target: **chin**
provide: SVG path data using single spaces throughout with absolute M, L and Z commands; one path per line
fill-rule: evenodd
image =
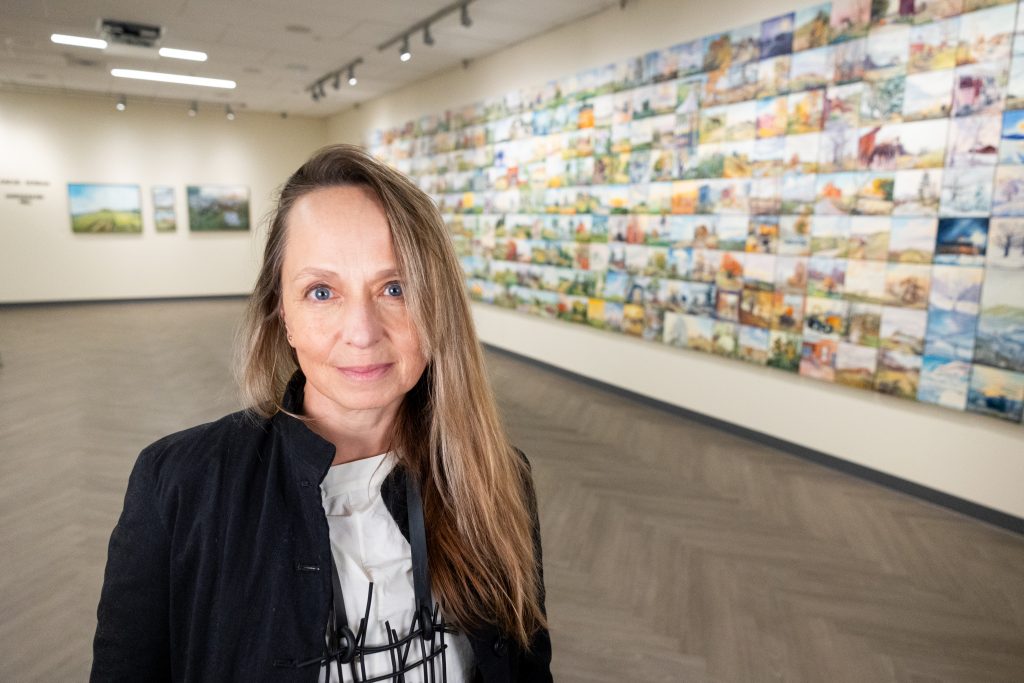
M 401 400 L 404 394 L 398 391 L 392 386 L 374 386 L 356 382 L 343 382 L 339 383 L 331 383 L 324 395 L 341 408 L 356 410 L 362 410 L 383 408 Z

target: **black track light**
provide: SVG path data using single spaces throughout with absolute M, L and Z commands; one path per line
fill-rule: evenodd
M 468 3 L 462 5 L 461 10 L 461 19 L 460 19 L 462 26 L 469 28 L 472 24 L 468 11 Z
M 402 62 L 406 62 L 410 60 L 412 56 L 409 47 L 409 39 L 407 34 L 403 39 L 403 41 L 400 50 L 400 59 Z
M 423 39 L 424 44 L 428 46 L 432 46 L 436 43 L 431 33 L 429 24 L 424 25 Z

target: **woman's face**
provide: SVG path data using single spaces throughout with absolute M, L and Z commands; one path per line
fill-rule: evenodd
M 281 286 L 281 313 L 300 366 L 307 379 L 305 393 L 307 413 L 315 417 L 345 416 L 355 411 L 383 411 L 379 418 L 395 411 L 406 393 L 416 384 L 427 365 L 404 298 L 403 283 L 399 276 L 386 216 L 374 197 L 363 188 L 350 186 L 319 189 L 303 196 L 293 206 L 288 217 Z

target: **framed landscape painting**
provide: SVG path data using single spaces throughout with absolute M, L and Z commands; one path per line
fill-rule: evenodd
M 245 186 L 191 185 L 187 187 L 189 219 L 189 230 L 195 232 L 224 231 L 249 231 L 250 224 L 249 188 Z
M 104 184 L 68 183 L 69 210 L 72 232 L 78 234 L 123 233 L 142 233 L 141 197 L 139 185 L 129 184 Z

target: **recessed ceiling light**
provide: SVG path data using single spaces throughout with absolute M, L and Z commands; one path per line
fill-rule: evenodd
M 115 68 L 111 70 L 111 75 L 116 77 L 199 86 L 232 89 L 236 88 L 236 82 L 231 80 L 200 77 L 166 73 Z
M 173 48 L 163 47 L 159 49 L 159 55 L 162 57 L 186 60 L 203 62 L 207 60 L 207 54 L 204 52 L 179 49 Z
M 106 40 L 60 34 L 51 34 L 51 41 L 55 43 L 97 49 L 104 49 L 108 46 Z

